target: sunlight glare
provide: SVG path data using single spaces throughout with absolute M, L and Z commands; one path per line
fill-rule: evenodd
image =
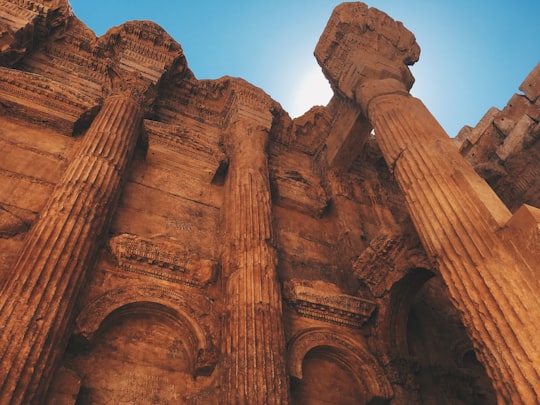
M 312 107 L 316 105 L 326 106 L 333 94 L 333 93 L 329 84 L 318 65 L 317 65 L 308 72 L 294 89 L 294 93 L 291 97 L 292 101 L 289 112 L 292 117 L 297 117 L 302 115 Z

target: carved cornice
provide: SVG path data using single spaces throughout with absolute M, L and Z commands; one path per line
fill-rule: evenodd
M 0 65 L 7 66 L 12 66 L 25 56 L 26 54 L 40 42 L 44 40 L 54 31 L 67 25 L 71 9 L 67 0 L 46 1 L 34 0 L 0 0 Z
M 434 266 L 429 260 L 423 250 L 411 247 L 406 241 L 410 239 L 403 235 L 400 235 L 390 230 L 384 229 L 379 235 L 372 239 L 369 246 L 364 250 L 353 265 L 354 273 L 363 283 L 367 285 L 374 296 L 379 297 L 390 290 L 393 284 L 398 281 L 412 268 L 421 268 L 430 269 Z
M 34 35 L 34 26 L 38 18 L 38 13 L 33 11 L 24 9 L 15 4 L 5 0 L 0 0 L 0 65 L 5 66 L 11 66 L 20 60 L 33 45 Z
M 116 258 L 120 267 L 124 270 L 168 281 L 201 288 L 206 286 L 213 282 L 216 276 L 218 265 L 216 261 L 199 257 L 198 254 L 184 251 L 172 241 L 156 240 L 147 240 L 133 235 L 124 234 L 111 238 L 109 243 L 112 253 Z
M 143 107 L 152 105 L 157 95 L 157 89 L 160 81 L 165 73 L 174 66 L 178 59 L 185 62 L 182 47 L 158 25 L 149 21 L 136 21 L 126 23 L 118 27 L 112 28 L 98 40 L 94 52 L 97 57 L 107 60 L 109 81 L 104 83 L 106 94 L 127 94 L 136 99 Z
M 156 154 L 165 156 L 159 160 L 173 169 L 177 169 L 208 182 L 212 181 L 218 170 L 221 166 L 226 165 L 226 156 L 219 148 L 216 142 L 211 142 L 212 138 L 203 133 L 199 133 L 196 128 L 188 128 L 172 125 L 149 120 L 144 120 L 144 126 L 145 132 L 148 137 L 148 148 L 147 159 L 152 160 L 156 158 Z
M 298 280 L 291 280 L 284 283 L 284 298 L 299 314 L 306 317 L 353 328 L 360 328 L 372 315 L 376 307 L 376 303 L 372 301 L 352 296 L 337 292 L 337 288 L 331 284 L 320 282 L 317 283 L 317 288 L 314 288 L 310 282 Z
M 43 76 L 11 69 L 0 67 L 0 101 L 5 112 L 23 117 L 30 122 L 38 124 L 43 122 L 52 123 L 58 132 L 71 136 L 78 120 L 82 118 L 85 112 L 97 106 L 98 100 L 93 99 L 66 85 Z
M 190 78 L 179 80 L 167 74 L 167 85 L 160 88 L 160 96 L 156 103 L 156 115 L 160 121 L 169 122 L 173 122 L 176 124 L 188 121 L 190 125 L 204 123 L 205 126 L 211 126 L 220 131 L 222 130 L 227 112 L 225 108 L 227 101 L 230 97 L 230 92 L 229 88 L 230 82 L 229 78 L 223 78 L 216 80 L 202 80 L 200 81 Z
M 0 6 L 5 5 L 9 9 L 15 8 L 13 20 L 24 29 L 23 23 L 34 13 L 40 14 L 33 17 L 37 22 L 42 12 L 52 28 L 64 24 L 63 34 L 51 36 L 35 50 L 18 63 L 17 70 L 5 71 L 2 80 L 11 82 L 13 89 L 6 89 L 6 96 L 0 90 L 0 101 L 10 107 L 16 94 L 16 104 L 32 112 L 24 117 L 56 128 L 58 121 L 63 123 L 61 132 L 70 135 L 78 120 L 87 120 L 82 114 L 87 110 L 99 104 L 106 96 L 121 95 L 131 97 L 144 109 L 151 109 L 164 76 L 170 79 L 188 71 L 182 49 L 178 43 L 156 24 L 145 21 L 130 22 L 110 30 L 99 39 L 83 24 L 69 12 L 67 2 L 49 1 L 47 6 L 39 6 L 38 2 L 0 0 Z M 13 27 L 7 27 L 8 32 L 15 32 L 18 44 L 7 43 L 6 58 L 14 52 L 16 57 L 21 47 L 23 57 L 25 44 L 36 40 L 26 38 L 24 32 L 16 33 Z M 34 81 L 48 82 L 44 85 L 31 86 Z M 74 109 L 72 104 L 82 104 L 84 108 Z M 25 76 L 21 71 L 31 72 L 35 76 Z M 0 33 L 4 24 L 0 16 Z M 13 108 L 13 113 L 18 114 L 18 110 Z M 39 11 L 32 11 L 35 5 Z

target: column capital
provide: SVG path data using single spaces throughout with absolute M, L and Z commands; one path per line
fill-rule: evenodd
M 276 108 L 276 103 L 262 90 L 240 79 L 232 79 L 229 84 L 231 91 L 227 116 L 224 122 L 224 126 L 229 129 L 241 126 L 252 130 L 257 128 L 269 132 L 271 128 L 274 118 L 272 111 Z
M 95 58 L 106 66 L 106 73 L 103 77 L 102 87 L 104 96 L 122 95 L 133 99 L 145 110 L 152 108 L 153 103 L 158 94 L 158 90 L 163 81 L 172 79 L 176 76 L 189 74 L 183 51 L 180 45 L 161 27 L 149 21 L 132 21 L 110 29 L 98 39 L 93 51 Z
M 156 84 L 145 78 L 140 73 L 132 72 L 125 72 L 111 66 L 107 68 L 109 80 L 106 86 L 107 97 L 122 97 L 131 100 L 144 109 L 144 108 L 152 105 L 157 95 L 157 91 Z
M 253 86 L 246 82 L 233 78 L 229 84 L 231 91 L 229 99 L 228 112 L 223 124 L 224 130 L 224 140 L 225 146 L 230 156 L 240 156 L 239 162 L 251 162 L 254 155 L 261 154 L 265 154 L 267 144 L 274 120 L 274 111 L 276 104 L 269 96 L 260 89 Z M 261 155 L 255 159 L 263 158 Z
M 364 87 L 373 90 L 372 81 L 392 79 L 401 83 L 406 92 L 413 86 L 414 79 L 408 67 L 418 61 L 420 49 L 413 34 L 405 28 L 401 22 L 395 21 L 383 12 L 362 3 L 342 3 L 335 9 L 316 47 L 315 55 L 334 91 L 350 99 L 357 101 L 357 90 Z M 386 87 L 391 82 L 384 82 Z M 366 104 L 366 99 L 361 101 Z
M 380 96 L 399 94 L 405 96 L 409 96 L 408 88 L 400 81 L 393 78 L 385 78 L 387 79 L 364 80 L 366 81 L 359 82 L 357 87 L 353 89 L 353 96 L 356 103 L 361 109 L 364 115 L 368 117 L 368 112 L 370 104 L 374 99 Z

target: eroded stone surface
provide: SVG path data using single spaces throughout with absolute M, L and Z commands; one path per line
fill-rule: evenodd
M 525 260 L 530 290 L 539 282 L 533 268 L 538 259 L 538 123 L 537 68 L 503 111 L 492 110 L 476 128 L 467 128 L 458 138 L 462 152 L 513 212 L 525 202 L 503 231 L 499 227 L 511 214 L 466 163 L 420 103 L 407 96 L 414 79 L 406 67 L 418 59 L 419 49 L 412 34 L 385 14 L 360 3 L 342 4 L 332 16 L 315 53 L 336 92 L 331 102 L 293 120 L 270 96 L 241 79 L 195 80 L 179 45 L 151 21 L 126 23 L 98 38 L 70 12 L 66 0 L 0 1 L 0 204 L 0 323 L 4 331 L 0 341 L 0 403 L 96 404 L 107 403 L 217 404 L 374 403 L 478 404 L 499 402 L 533 403 L 534 389 L 528 391 L 522 381 L 535 382 L 537 358 L 524 365 L 515 359 L 532 353 L 519 342 L 530 330 L 511 321 L 516 316 L 536 317 L 534 305 L 510 270 Z M 486 258 L 494 255 L 505 260 L 504 285 L 482 281 Z M 512 247 L 512 254 L 503 254 L 501 243 Z M 408 145 L 409 128 L 415 128 L 414 140 Z M 493 343 L 504 356 L 492 354 Z M 484 320 L 474 311 L 480 305 Z

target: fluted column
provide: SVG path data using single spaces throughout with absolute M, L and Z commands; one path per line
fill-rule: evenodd
M 356 102 L 375 130 L 375 136 L 386 160 L 405 196 L 408 210 L 424 246 L 438 268 L 475 348 L 476 353 L 491 379 L 500 404 L 540 404 L 540 302 L 538 269 L 540 262 L 539 254 L 522 254 L 519 249 L 520 242 L 503 230 L 512 215 L 489 186 L 475 172 L 459 153 L 452 141 L 423 104 L 407 92 L 415 81 L 406 66 L 418 60 L 419 48 L 412 34 L 385 14 L 361 3 L 344 3 L 336 8 L 316 49 L 316 55 L 333 87 L 346 97 Z
M 40 403 L 55 367 L 62 355 L 71 332 L 70 327 L 77 297 L 94 257 L 100 241 L 119 196 L 123 179 L 137 141 L 143 112 L 136 101 L 127 96 L 111 96 L 106 99 L 102 108 L 82 140 L 78 150 L 37 221 L 27 235 L 23 248 L 0 297 L 0 404 L 19 404 Z
M 500 403 L 517 404 L 540 403 L 540 336 L 538 329 L 540 322 L 540 301 L 538 287 L 538 279 L 532 263 L 527 263 L 512 244 L 505 243 L 497 231 L 500 227 L 498 219 L 503 217 L 497 197 L 488 190 L 471 167 L 461 156 L 444 131 L 421 102 L 407 94 L 381 94 L 369 100 L 368 116 L 375 129 L 378 142 L 405 196 L 411 217 L 429 255 L 435 259 L 451 296 L 474 343 L 478 355 L 493 383 Z
M 265 152 L 269 128 L 250 126 L 245 122 L 240 121 L 230 129 L 228 143 L 230 154 L 230 165 L 225 186 L 223 271 L 226 311 L 223 350 L 226 357 L 225 365 L 225 381 L 223 389 L 223 404 L 288 404 L 288 383 L 285 368 L 285 346 L 282 322 L 282 309 L 281 292 L 276 269 L 276 253 L 272 245 L 271 201 L 267 158 Z

